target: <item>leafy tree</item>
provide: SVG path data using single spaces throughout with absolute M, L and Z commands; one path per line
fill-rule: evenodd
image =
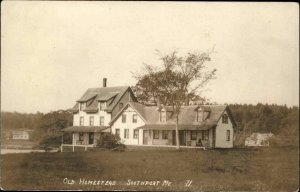
M 139 100 L 148 102 L 154 101 L 157 105 L 158 101 L 165 105 L 169 105 L 173 107 L 174 114 L 176 118 L 176 139 L 177 149 L 179 149 L 178 119 L 181 107 L 184 104 L 188 105 L 190 100 L 203 102 L 205 100 L 199 96 L 199 92 L 209 81 L 215 77 L 216 69 L 208 70 L 206 68 L 206 63 L 211 60 L 210 56 L 211 52 L 195 53 L 189 53 L 184 57 L 178 56 L 176 50 L 170 54 L 163 55 L 158 50 L 157 52 L 160 57 L 162 64 L 158 69 L 152 65 L 145 64 L 144 69 L 145 73 L 139 74 L 135 74 L 135 77 L 138 81 L 135 88 L 136 94 Z
M 60 137 L 61 133 L 60 130 L 64 128 L 72 125 L 72 113 L 66 110 L 57 110 L 59 111 L 54 111 L 43 115 L 39 120 L 37 127 L 38 125 L 38 127 L 34 132 L 33 136 L 35 140 L 40 142 L 41 145 L 48 145 L 52 140 L 55 144 L 59 139 L 55 137 Z M 67 138 L 67 137 L 68 136 L 64 137 Z M 61 138 L 60 141 L 61 143 Z

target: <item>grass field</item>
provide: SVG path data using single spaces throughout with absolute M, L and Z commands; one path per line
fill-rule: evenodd
M 189 150 L 177 151 L 171 150 L 133 151 L 117 152 L 107 151 L 51 153 L 9 154 L 1 156 L 1 185 L 4 190 L 21 189 L 72 189 L 95 190 L 136 190 L 203 191 L 295 191 L 299 188 L 298 179 L 298 148 L 265 148 L 263 149 L 240 149 L 218 150 Z M 126 185 L 129 179 L 136 181 L 158 181 L 162 182 L 165 180 L 172 182 L 170 186 L 162 186 L 161 183 L 157 186 L 142 186 Z M 103 185 L 83 185 L 79 184 L 80 179 L 108 181 L 115 181 L 115 186 Z M 74 180 L 75 184 L 68 184 L 64 183 L 64 178 L 68 178 L 70 183 Z M 185 187 L 186 180 L 192 180 L 190 187 Z

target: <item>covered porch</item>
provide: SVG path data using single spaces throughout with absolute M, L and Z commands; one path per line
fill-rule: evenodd
M 205 125 L 178 125 L 179 139 L 179 143 L 180 147 L 187 148 L 210 148 L 214 147 L 215 143 L 215 124 L 209 124 Z M 176 147 L 176 125 L 145 125 L 138 128 L 143 130 L 143 140 L 140 144 L 148 146 L 155 146 Z
M 75 151 L 75 147 L 83 147 L 85 151 L 90 147 L 96 147 L 97 143 L 97 141 L 104 132 L 110 132 L 109 126 L 71 126 L 73 127 L 68 127 L 61 130 L 62 132 L 61 152 L 63 152 L 65 146 L 66 147 L 72 147 L 72 151 L 74 152 Z M 71 134 L 72 140 L 71 138 L 71 143 L 65 143 L 64 140 L 64 135 L 67 133 Z

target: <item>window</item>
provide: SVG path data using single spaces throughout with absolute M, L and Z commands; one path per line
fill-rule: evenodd
M 197 111 L 197 121 L 199 122 L 203 120 L 203 113 L 202 108 L 199 108 Z
M 197 131 L 191 131 L 191 140 L 197 140 Z
M 162 139 L 168 139 L 168 131 L 167 130 L 163 130 L 163 132 L 161 133 L 163 133 L 162 137 L 164 138 Z
M 160 114 L 160 121 L 162 122 L 166 122 L 166 111 L 161 111 Z
M 227 114 L 223 114 L 222 117 L 222 123 L 227 124 L 228 124 L 228 115 Z
M 103 111 L 106 107 L 106 103 L 104 102 L 100 102 L 100 111 Z
M 119 136 L 120 138 L 120 129 L 116 129 L 115 131 L 115 135 Z
M 129 138 L 129 129 L 125 129 L 124 132 L 124 138 L 127 139 Z
M 84 117 L 80 117 L 80 125 L 83 126 L 84 124 Z
M 137 123 L 137 114 L 133 114 L 132 117 L 132 121 L 133 123 Z
M 229 141 L 230 141 L 230 130 L 227 130 L 226 133 L 226 140 Z
M 123 103 L 119 103 L 119 109 L 122 109 L 123 107 Z
M 104 126 L 104 116 L 100 116 L 100 126 Z
M 80 132 L 79 135 L 79 141 L 83 141 L 84 139 L 84 133 Z
M 135 129 L 134 132 L 133 138 L 136 139 L 137 139 L 139 134 L 139 130 L 137 129 Z
M 79 103 L 79 109 L 81 112 L 84 108 L 84 103 Z
M 202 140 L 208 140 L 209 138 L 209 130 L 204 130 L 202 133 Z
M 92 126 L 94 125 L 94 117 L 92 116 L 91 115 L 89 121 L 90 119 L 89 123 L 91 127 Z
M 126 114 L 123 114 L 122 117 L 122 123 L 126 123 Z
M 159 130 L 153 130 L 153 138 L 155 139 L 159 139 Z

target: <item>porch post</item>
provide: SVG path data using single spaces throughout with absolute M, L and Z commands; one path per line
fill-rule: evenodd
M 151 130 L 149 131 L 152 132 L 151 134 L 150 132 L 151 142 L 151 145 L 153 145 L 153 135 L 153 130 Z
M 72 132 L 72 143 L 73 153 L 74 151 L 74 143 L 76 142 L 74 138 L 74 132 Z
M 61 148 L 61 152 L 63 152 L 63 137 L 64 133 L 62 133 L 62 141 Z
M 87 149 L 87 147 L 89 140 L 89 132 L 87 133 L 87 137 L 88 139 L 86 140 L 85 141 L 85 152 Z M 86 137 L 85 136 L 85 138 L 86 138 Z
M 186 132 L 188 131 L 184 131 L 185 142 L 185 146 L 187 146 L 187 141 L 186 134 L 187 136 Z

